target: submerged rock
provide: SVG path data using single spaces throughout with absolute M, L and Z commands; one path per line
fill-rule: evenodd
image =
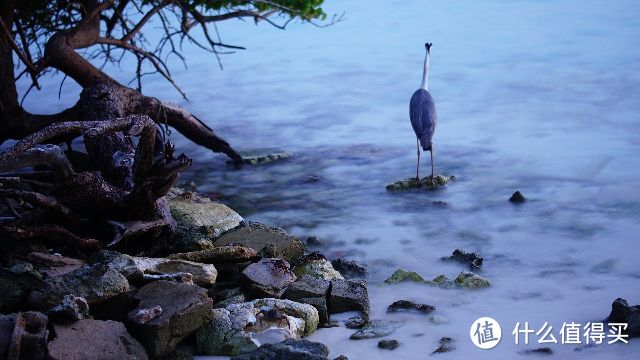
M 440 345 L 437 349 L 432 352 L 432 354 L 435 354 L 449 352 L 455 349 L 455 345 L 453 345 L 454 340 L 452 338 L 448 337 L 442 337 L 439 341 Z
M 368 295 L 367 282 L 364 280 L 352 280 L 334 279 L 331 283 L 328 306 L 331 314 L 339 313 L 349 311 L 359 311 L 365 320 L 369 319 L 370 308 Z
M 118 271 L 123 275 L 131 282 L 140 285 L 156 280 L 171 280 L 181 282 L 190 282 L 188 281 L 179 281 L 185 278 L 185 274 L 192 274 L 186 278 L 191 278 L 194 283 L 203 286 L 208 286 L 215 283 L 217 276 L 217 271 L 214 265 L 194 262 L 183 260 L 174 260 L 162 258 L 137 257 L 110 251 L 103 251 L 95 257 L 101 261 L 106 262 L 109 267 Z
M 510 202 L 515 203 L 522 203 L 526 201 L 528 199 L 519 191 L 515 191 L 509 199 Z
M 400 346 L 400 342 L 398 340 L 392 339 L 386 339 L 378 342 L 378 347 L 382 349 L 390 350 L 394 350 Z
M 273 245 L 275 252 L 272 257 L 280 257 L 291 262 L 303 256 L 304 246 L 298 238 L 287 234 L 284 230 L 276 227 L 272 227 L 258 223 L 251 222 L 224 234 L 213 243 L 217 246 L 232 245 L 240 245 L 251 248 L 258 252 L 269 245 Z
M 520 353 L 525 355 L 532 354 L 548 355 L 552 355 L 553 354 L 553 350 L 551 348 L 547 347 L 541 347 L 543 348 L 530 349 L 521 351 Z
M 402 300 L 398 300 L 388 306 L 387 311 L 388 312 L 414 311 L 426 314 L 431 312 L 435 310 L 435 307 L 431 305 L 413 302 L 414 301 Z
M 326 360 L 330 351 L 325 344 L 304 340 L 289 339 L 283 342 L 272 344 L 267 344 L 252 352 L 234 357 L 230 360 L 269 360 L 273 359 L 304 360 Z
M 151 283 L 139 289 L 134 297 L 140 301 L 137 308 L 131 311 L 128 316 L 131 329 L 142 342 L 149 353 L 153 357 L 159 357 L 170 353 L 180 341 L 210 321 L 212 317 L 211 311 L 213 301 L 208 297 L 207 291 L 199 286 L 160 280 Z M 161 308 L 161 313 L 145 322 L 139 322 L 141 310 L 152 309 L 157 306 Z
M 410 178 L 393 183 L 386 186 L 386 190 L 391 191 L 397 191 L 415 189 L 423 188 L 424 189 L 435 189 L 446 185 L 450 182 L 456 180 L 455 176 L 436 175 L 433 179 L 429 176 L 422 178 L 419 183 L 416 178 Z
M 339 258 L 332 261 L 333 268 L 336 270 L 346 278 L 348 279 L 361 278 L 365 278 L 368 274 L 367 268 L 353 260 L 348 260 L 343 258 Z
M 148 359 L 144 348 L 135 338 L 130 335 L 124 325 L 120 322 L 85 319 L 68 325 L 54 325 L 55 338 L 48 345 L 48 355 L 51 360 L 65 359 L 80 360 L 93 360 Z
M 349 339 L 356 340 L 369 339 L 378 338 L 390 335 L 403 325 L 403 323 L 398 321 L 380 320 L 373 320 L 366 323 L 362 328 L 351 335 Z
M 605 321 L 609 323 L 627 323 L 627 329 L 622 332 L 626 334 L 631 338 L 638 337 L 640 336 L 640 305 L 629 306 L 627 300 L 618 297 L 612 304 L 612 309 L 610 314 Z
M 184 252 L 208 249 L 212 248 L 212 242 L 224 232 L 239 226 L 243 219 L 240 215 L 225 205 L 212 200 L 204 195 L 183 189 L 174 187 L 166 196 L 171 214 L 177 225 L 176 236 L 170 237 L 167 242 L 160 247 L 169 252 Z
M 470 253 L 463 251 L 465 250 L 457 249 L 453 251 L 452 256 L 440 258 L 445 261 L 455 261 L 464 264 L 468 265 L 471 269 L 476 270 L 481 268 L 483 262 L 483 258 L 479 254 L 475 253 Z
M 252 351 L 265 344 L 280 342 L 289 338 L 298 339 L 311 333 L 317 328 L 319 319 L 317 311 L 313 306 L 288 300 L 274 299 L 259 299 L 252 302 L 237 304 L 232 304 L 223 309 L 213 309 L 213 319 L 197 332 L 197 345 L 198 353 L 205 354 L 231 356 Z
M 393 284 L 398 283 L 403 281 L 424 282 L 425 280 L 418 273 L 411 271 L 406 271 L 402 269 L 398 269 L 388 278 L 384 282 L 387 284 Z
M 296 281 L 297 277 L 293 272 L 289 270 L 289 263 L 284 260 L 276 258 L 266 258 L 250 265 L 242 272 L 243 280 L 248 291 L 256 296 L 281 297 L 287 287 Z
M 343 279 L 345 278 L 337 271 L 333 268 L 332 263 L 322 257 L 317 259 L 309 260 L 303 260 L 303 262 L 294 268 L 293 271 L 298 277 L 309 276 L 324 280 Z

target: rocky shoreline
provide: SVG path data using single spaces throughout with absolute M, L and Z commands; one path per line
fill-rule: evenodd
M 371 319 L 365 267 L 351 260 L 339 259 L 328 260 L 319 252 L 305 253 L 305 246 L 299 239 L 278 228 L 263 224 L 248 222 L 230 208 L 193 191 L 175 188 L 166 196 L 171 214 L 176 221 L 175 235 L 147 245 L 120 243 L 116 250 L 102 250 L 86 258 L 76 253 L 65 254 L 64 249 L 29 248 L 21 252 L 3 254 L 0 272 L 0 314 L 0 344 L 0 357 L 8 359 L 188 359 L 198 355 L 221 355 L 239 359 L 327 359 L 329 351 L 325 345 L 303 339 L 321 327 L 343 326 L 354 329 L 351 340 L 376 339 L 379 348 L 391 351 L 401 346 L 401 341 L 388 338 L 403 323 L 387 320 Z M 399 269 L 384 282 L 388 287 L 405 280 L 438 287 L 472 289 L 490 287 L 490 282 L 474 272 L 463 271 L 453 280 L 442 274 L 429 281 L 415 272 Z M 640 307 L 629 306 L 622 298 L 614 302 L 609 321 L 629 321 L 629 336 L 639 336 Z M 399 299 L 388 306 L 388 313 L 409 312 L 429 314 L 436 310 L 435 306 Z M 483 260 L 480 255 L 456 249 L 450 257 L 444 257 L 442 261 L 456 261 L 475 271 L 480 270 Z M 435 353 L 454 351 L 454 338 L 443 338 Z M 358 312 L 355 316 L 343 322 L 332 320 L 331 315 L 344 312 Z

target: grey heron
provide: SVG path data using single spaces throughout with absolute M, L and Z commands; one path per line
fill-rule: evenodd
M 425 43 L 426 52 L 424 62 L 424 68 L 421 86 L 412 96 L 410 102 L 410 121 L 417 138 L 417 154 L 418 158 L 416 172 L 416 177 L 419 185 L 420 183 L 419 171 L 420 155 L 420 147 L 425 151 L 429 151 L 431 156 L 431 176 L 433 181 L 434 173 L 433 148 L 432 139 L 437 122 L 437 118 L 434 100 L 428 90 L 428 80 L 430 53 L 431 43 Z

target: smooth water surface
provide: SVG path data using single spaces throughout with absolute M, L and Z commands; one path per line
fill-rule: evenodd
M 349 341 L 350 329 L 321 329 L 309 338 L 329 345 L 332 358 L 343 353 L 351 359 L 422 359 L 437 347 L 440 336 L 454 337 L 457 350 L 437 358 L 514 358 L 519 351 L 548 345 L 515 345 L 511 333 L 516 323 L 528 321 L 536 330 L 549 321 L 559 342 L 562 322 L 586 323 L 607 317 L 612 301 L 620 296 L 635 304 L 640 303 L 640 216 L 640 136 L 640 21 L 640 3 L 634 0 L 492 1 L 328 1 L 327 13 L 346 13 L 347 20 L 325 29 L 294 24 L 284 33 L 265 24 L 235 21 L 219 25 L 224 41 L 247 46 L 248 50 L 223 57 L 224 71 L 219 70 L 214 57 L 191 48 L 188 70 L 176 70 L 176 77 L 191 99 L 184 102 L 160 77 L 146 82 L 145 92 L 166 99 L 173 99 L 204 119 L 239 150 L 267 148 L 289 151 L 294 155 L 285 161 L 233 170 L 222 157 L 178 139 L 179 148 L 195 159 L 195 165 L 181 179 L 197 183 L 199 191 L 214 192 L 247 219 L 278 225 L 303 238 L 315 234 L 326 243 L 318 249 L 332 258 L 344 256 L 367 264 L 370 270 L 369 287 L 373 317 L 407 322 L 392 336 L 403 344 L 393 352 L 377 349 L 377 340 Z M 433 42 L 430 84 L 440 118 L 434 139 L 437 172 L 457 175 L 458 181 L 439 191 L 392 193 L 385 191 L 385 184 L 415 175 L 415 139 L 408 118 L 409 97 L 420 84 L 425 41 Z M 453 278 L 465 267 L 438 260 L 458 248 L 478 252 L 486 258 L 481 273 L 493 284 L 489 289 L 466 291 L 409 284 L 383 286 L 381 281 L 399 267 L 419 272 L 427 279 L 443 273 Z M 595 359 L 634 358 L 640 356 L 640 341 L 627 344 L 602 345 L 575 350 L 576 345 L 550 344 L 557 358 Z M 471 322 L 482 316 L 491 316 L 502 324 L 503 340 L 494 350 L 477 350 L 468 338 Z M 31 111 L 54 112 L 77 99 L 77 88 L 67 83 L 63 88 L 63 102 L 58 102 L 56 77 L 43 96 L 31 95 L 24 104 Z M 386 314 L 386 306 L 401 298 L 436 305 L 434 314 L 449 319 L 449 324 L 435 325 L 424 315 Z M 521 190 L 530 200 L 519 207 L 506 201 L 514 191 Z M 423 175 L 427 175 L 429 155 L 422 156 Z M 446 201 L 446 207 L 434 205 L 433 201 Z M 125 83 L 129 77 L 115 73 Z

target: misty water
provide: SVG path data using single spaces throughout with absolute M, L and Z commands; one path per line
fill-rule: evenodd
M 537 330 L 548 321 L 559 343 L 562 323 L 600 321 L 608 315 L 613 300 L 621 296 L 634 304 L 640 303 L 640 216 L 638 181 L 640 174 L 640 21 L 639 1 L 461 1 L 332 1 L 325 5 L 327 14 L 346 12 L 346 21 L 324 29 L 294 23 L 284 32 L 264 24 L 236 21 L 218 25 L 225 42 L 246 46 L 248 50 L 221 57 L 225 71 L 220 71 L 214 56 L 188 47 L 188 71 L 176 61 L 176 79 L 190 97 L 187 103 L 160 78 L 148 78 L 142 88 L 147 94 L 176 101 L 199 116 L 241 151 L 287 151 L 294 155 L 283 161 L 234 169 L 225 163 L 225 158 L 186 142 L 173 132 L 179 149 L 194 158 L 194 165 L 181 179 L 195 182 L 201 192 L 212 192 L 247 219 L 280 226 L 301 238 L 317 235 L 325 245 L 315 248 L 331 258 L 345 257 L 368 265 L 372 318 L 404 321 L 404 326 L 390 336 L 403 344 L 393 352 L 377 349 L 377 340 L 348 340 L 353 330 L 342 328 L 320 329 L 309 338 L 329 345 L 331 358 L 343 354 L 352 359 L 422 359 L 437 348 L 440 337 L 454 337 L 457 349 L 438 358 L 513 358 L 522 350 L 550 346 L 558 358 L 638 358 L 640 343 L 587 346 L 535 343 L 515 345 L 511 332 L 517 322 L 527 322 Z M 415 138 L 408 119 L 409 97 L 420 84 L 425 41 L 433 42 L 430 87 L 440 117 L 434 140 L 437 173 L 454 174 L 458 180 L 440 191 L 386 192 L 385 184 L 415 175 Z M 441 273 L 453 278 L 466 267 L 438 260 L 458 248 L 479 253 L 486 258 L 480 274 L 491 282 L 491 288 L 469 291 L 412 284 L 382 285 L 382 281 L 398 267 L 417 272 L 429 279 Z M 35 112 L 55 112 L 77 100 L 78 87 L 66 81 L 59 101 L 57 96 L 59 76 L 45 80 L 45 91 L 28 96 L 24 107 Z M 482 316 L 490 316 L 502 324 L 502 342 L 493 350 L 479 350 L 469 340 L 470 323 Z M 449 320 L 448 324 L 434 324 L 421 314 L 386 314 L 386 306 L 400 298 L 436 305 L 434 314 Z M 520 206 L 506 200 L 518 189 L 530 200 Z M 123 71 L 111 69 L 116 78 L 127 83 L 131 64 L 123 64 Z M 422 156 L 422 173 L 427 176 L 428 156 Z M 446 201 L 446 206 L 433 205 L 434 201 Z

